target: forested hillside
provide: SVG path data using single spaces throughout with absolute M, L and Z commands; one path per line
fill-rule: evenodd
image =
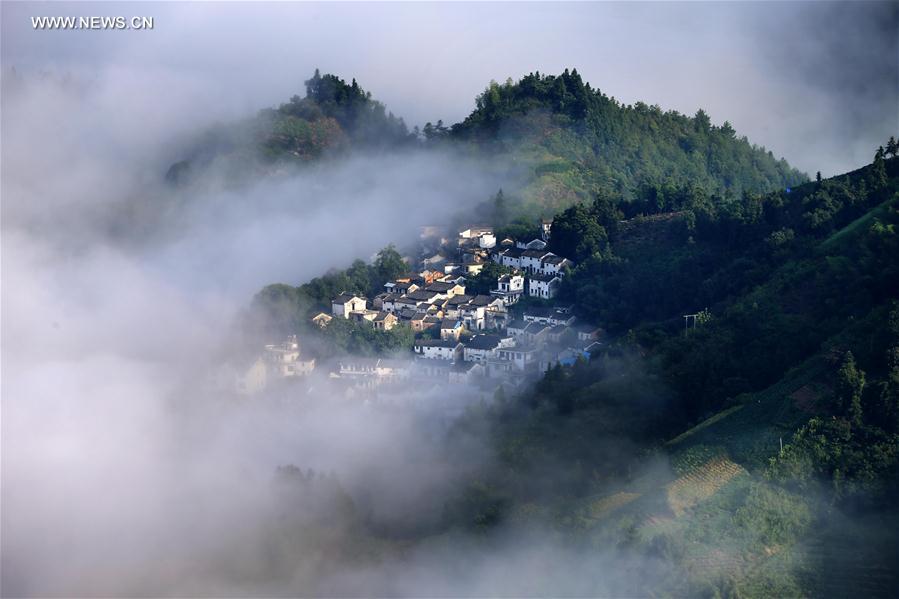
M 255 117 L 240 123 L 220 124 L 208 130 L 186 149 L 187 157 L 171 166 L 165 177 L 171 183 L 186 183 L 197 172 L 217 165 L 232 181 L 239 181 L 242 177 L 268 174 L 293 165 L 300 165 L 327 155 L 355 149 L 371 151 L 404 147 L 417 141 L 417 136 L 410 133 L 402 119 L 395 116 L 353 80 L 349 83 L 332 74 L 322 75 L 317 69 L 312 77 L 305 81 L 305 97 L 297 95 L 278 107 L 261 110 Z
M 506 220 L 547 216 L 597 192 L 609 193 L 628 202 L 655 202 L 688 185 L 725 199 L 738 197 L 744 192 L 765 192 L 788 187 L 807 179 L 782 159 L 738 136 L 728 122 L 716 127 L 702 109 L 693 117 L 643 104 L 623 105 L 582 81 L 576 70 L 556 76 L 529 74 L 517 83 L 492 84 L 476 99 L 476 109 L 462 122 L 446 128 L 442 121 L 409 131 L 406 125 L 353 79 L 350 83 L 332 74 L 316 73 L 305 82 L 305 96 L 296 95 L 277 108 L 265 109 L 248 121 L 214 126 L 187 148 L 184 159 L 172 165 L 166 176 L 170 182 L 190 181 L 192 174 L 217 164 L 230 178 L 276 172 L 327 156 L 353 151 L 394 151 L 440 147 L 475 156 L 489 170 L 504 173 L 510 184 Z
M 461 519 L 476 527 L 489 522 L 550 520 L 578 542 L 621 547 L 671 566 L 664 582 L 650 581 L 639 592 L 719 596 L 775 596 L 842 595 L 858 587 L 868 596 L 891 596 L 896 587 L 899 552 L 886 530 L 894 529 L 899 519 L 893 500 L 899 486 L 899 162 L 880 149 L 869 167 L 841 176 L 762 196 L 749 196 L 718 208 L 700 196 L 677 207 L 679 212 L 636 217 L 622 223 L 610 218 L 606 198 L 564 211 L 552 226 L 567 233 L 561 244 L 593 239 L 577 248 L 583 261 L 566 280 L 566 297 L 587 317 L 619 334 L 588 362 L 551 369 L 533 391 L 474 416 L 490 422 L 500 464 L 472 485 Z M 696 323 L 685 328 L 683 314 L 697 314 Z
M 476 99 L 476 109 L 462 122 L 454 125 L 444 137 L 475 142 L 487 155 L 508 157 L 531 171 L 532 179 L 520 194 L 530 212 L 547 215 L 593 193 L 600 192 L 617 195 L 627 202 L 644 201 L 662 195 L 662 191 L 689 185 L 724 198 L 739 198 L 742 193 L 780 190 L 806 180 L 805 175 L 791 168 L 784 160 L 738 136 L 728 121 L 716 127 L 702 109 L 691 117 L 644 104 L 624 105 L 583 81 L 576 70 L 566 70 L 559 76 L 531 73 L 516 83 L 492 84 Z

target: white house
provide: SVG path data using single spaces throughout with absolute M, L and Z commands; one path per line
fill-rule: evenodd
M 523 332 L 517 339 L 522 340 L 528 344 L 538 347 L 544 346 L 549 336 L 551 325 L 533 322 L 527 325 Z
M 310 373 L 315 367 L 315 359 L 301 360 L 299 344 L 296 335 L 291 335 L 284 343 L 266 345 L 263 358 L 271 374 L 283 377 L 301 376 Z
M 389 282 L 384 285 L 386 291 L 393 294 L 400 295 L 415 291 L 420 287 L 416 284 L 407 278 L 405 279 L 399 279 Z
M 366 300 L 364 297 L 352 294 L 342 293 L 332 300 L 332 313 L 336 316 L 344 318 L 349 318 L 350 313 L 354 311 L 366 310 Z
M 545 299 L 553 298 L 557 294 L 561 279 L 558 275 L 551 275 L 531 274 L 528 281 L 529 289 L 529 295 L 532 297 L 537 297 Z
M 464 295 L 456 295 L 446 300 L 444 304 L 444 315 L 448 318 L 459 318 L 461 315 L 461 307 L 468 304 L 473 298 L 472 296 Z
M 495 296 L 501 299 L 506 306 L 516 303 L 524 292 L 524 286 L 525 278 L 518 272 L 511 274 L 501 275 L 497 280 L 497 289 L 490 291 L 491 295 Z
M 551 254 L 541 261 L 540 273 L 547 275 L 552 275 L 556 274 L 562 276 L 566 268 L 573 268 L 575 264 L 566 258 L 561 257 L 554 254 Z
M 264 358 L 266 362 L 273 365 L 279 372 L 283 376 L 288 376 L 289 365 L 298 360 L 300 354 L 299 345 L 296 336 L 294 335 L 289 337 L 286 341 L 280 344 L 271 344 L 265 346 Z
M 449 382 L 463 384 L 472 382 L 476 379 L 485 376 L 485 369 L 483 365 L 479 363 L 459 363 L 449 370 Z
M 464 228 L 458 232 L 458 236 L 462 239 L 469 239 L 478 238 L 487 235 L 492 235 L 493 231 L 492 227 L 484 225 L 473 225 Z
M 522 254 L 525 250 L 518 248 L 507 248 L 493 254 L 493 260 L 503 266 L 515 269 L 521 269 L 521 258 Z
M 378 315 L 380 311 L 374 310 L 362 309 L 364 310 L 356 310 L 351 312 L 349 316 L 350 319 L 358 323 L 373 322 Z
M 561 324 L 566 325 L 570 325 L 574 323 L 576 318 L 572 313 L 571 307 L 558 307 L 532 306 L 525 310 L 522 317 L 525 322 L 537 322 L 545 324 L 556 325 Z
M 523 335 L 528 323 L 522 320 L 516 320 L 518 319 L 512 321 L 507 324 L 506 329 L 507 334 L 513 337 L 513 338 L 517 338 Z
M 380 301 L 374 302 L 374 308 L 379 308 L 383 311 L 391 313 L 395 313 L 398 309 L 396 302 L 402 296 L 392 293 L 388 293 L 380 296 Z
M 417 339 L 414 343 L 413 348 L 416 354 L 425 359 L 456 360 L 462 355 L 463 347 L 459 341 L 454 339 L 439 340 L 431 339 Z
M 351 378 L 373 376 L 381 378 L 389 377 L 406 378 L 410 375 L 409 365 L 408 361 L 377 358 L 351 357 L 344 357 L 338 363 L 339 373 L 342 377 Z
M 445 319 L 441 321 L 440 330 L 440 338 L 443 340 L 451 339 L 458 340 L 463 329 L 463 325 L 461 321 L 456 319 Z
M 463 322 L 466 328 L 471 331 L 482 330 L 485 328 L 485 318 L 486 308 L 482 305 L 476 305 L 470 302 L 459 307 L 459 317 Z
M 527 242 L 516 242 L 516 247 L 525 250 L 544 250 L 547 246 L 547 242 L 541 239 L 534 239 Z
M 524 286 L 524 277 L 518 272 L 515 273 L 503 275 L 498 278 L 498 290 L 509 293 L 519 292 L 523 292 Z
M 463 295 L 465 292 L 465 286 L 454 281 L 436 281 L 425 288 L 425 291 L 433 292 L 441 295 L 445 297 L 450 298 L 456 295 Z
M 380 311 L 372 322 L 375 329 L 387 331 L 391 330 L 396 326 L 398 319 L 392 312 Z
M 521 255 L 520 262 L 522 269 L 529 273 L 539 273 L 542 269 L 542 264 L 545 259 L 553 255 L 552 253 L 545 250 L 524 250 Z
M 495 357 L 498 349 L 511 346 L 514 342 L 511 338 L 497 335 L 492 335 L 480 334 L 471 338 L 464 348 L 464 361 L 484 363 L 489 359 Z
M 551 235 L 551 228 L 553 223 L 553 219 L 542 219 L 540 225 L 541 223 L 541 235 L 544 240 L 549 240 Z
M 480 248 L 489 249 L 495 247 L 497 241 L 495 236 L 491 233 L 486 233 L 479 236 L 478 243 Z
M 538 352 L 537 348 L 532 346 L 516 346 L 507 348 L 499 349 L 497 353 L 498 360 L 509 362 L 513 364 L 517 370 L 525 370 L 530 368 L 537 363 Z
M 478 295 L 471 299 L 470 304 L 477 306 L 483 306 L 486 310 L 505 311 L 505 307 L 501 299 L 490 295 Z

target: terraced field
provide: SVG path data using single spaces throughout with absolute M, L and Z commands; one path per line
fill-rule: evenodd
M 617 509 L 632 502 L 641 496 L 639 493 L 619 492 L 595 501 L 588 506 L 588 515 L 595 519 L 602 518 Z
M 746 471 L 742 466 L 720 455 L 665 486 L 668 504 L 675 516 L 679 517 L 691 508 L 713 495 L 734 477 Z

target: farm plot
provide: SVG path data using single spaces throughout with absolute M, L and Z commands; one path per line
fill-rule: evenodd
M 679 517 L 692 507 L 713 495 L 733 478 L 738 475 L 747 472 L 743 467 L 723 456 L 718 456 L 665 486 L 667 502 L 674 515 Z
M 588 516 L 594 519 L 602 518 L 617 509 L 632 502 L 640 496 L 640 493 L 621 492 L 604 497 L 593 502 L 588 506 L 587 511 Z

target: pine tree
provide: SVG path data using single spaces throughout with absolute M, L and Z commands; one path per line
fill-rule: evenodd
M 885 149 L 885 153 L 893 156 L 894 158 L 899 152 L 899 144 L 894 136 L 890 136 Z
M 880 426 L 893 432 L 899 432 L 899 346 L 889 349 L 888 356 L 889 371 L 886 378 L 881 387 L 879 414 L 881 419 Z
M 879 147 L 875 155 L 870 174 L 870 185 L 875 190 L 881 190 L 887 185 L 887 178 L 884 160 L 884 147 Z
M 865 373 L 857 367 L 852 351 L 847 351 L 844 357 L 843 362 L 838 372 L 835 393 L 835 397 L 838 411 L 849 419 L 854 426 L 861 426 L 863 419 L 862 396 L 865 385 Z

